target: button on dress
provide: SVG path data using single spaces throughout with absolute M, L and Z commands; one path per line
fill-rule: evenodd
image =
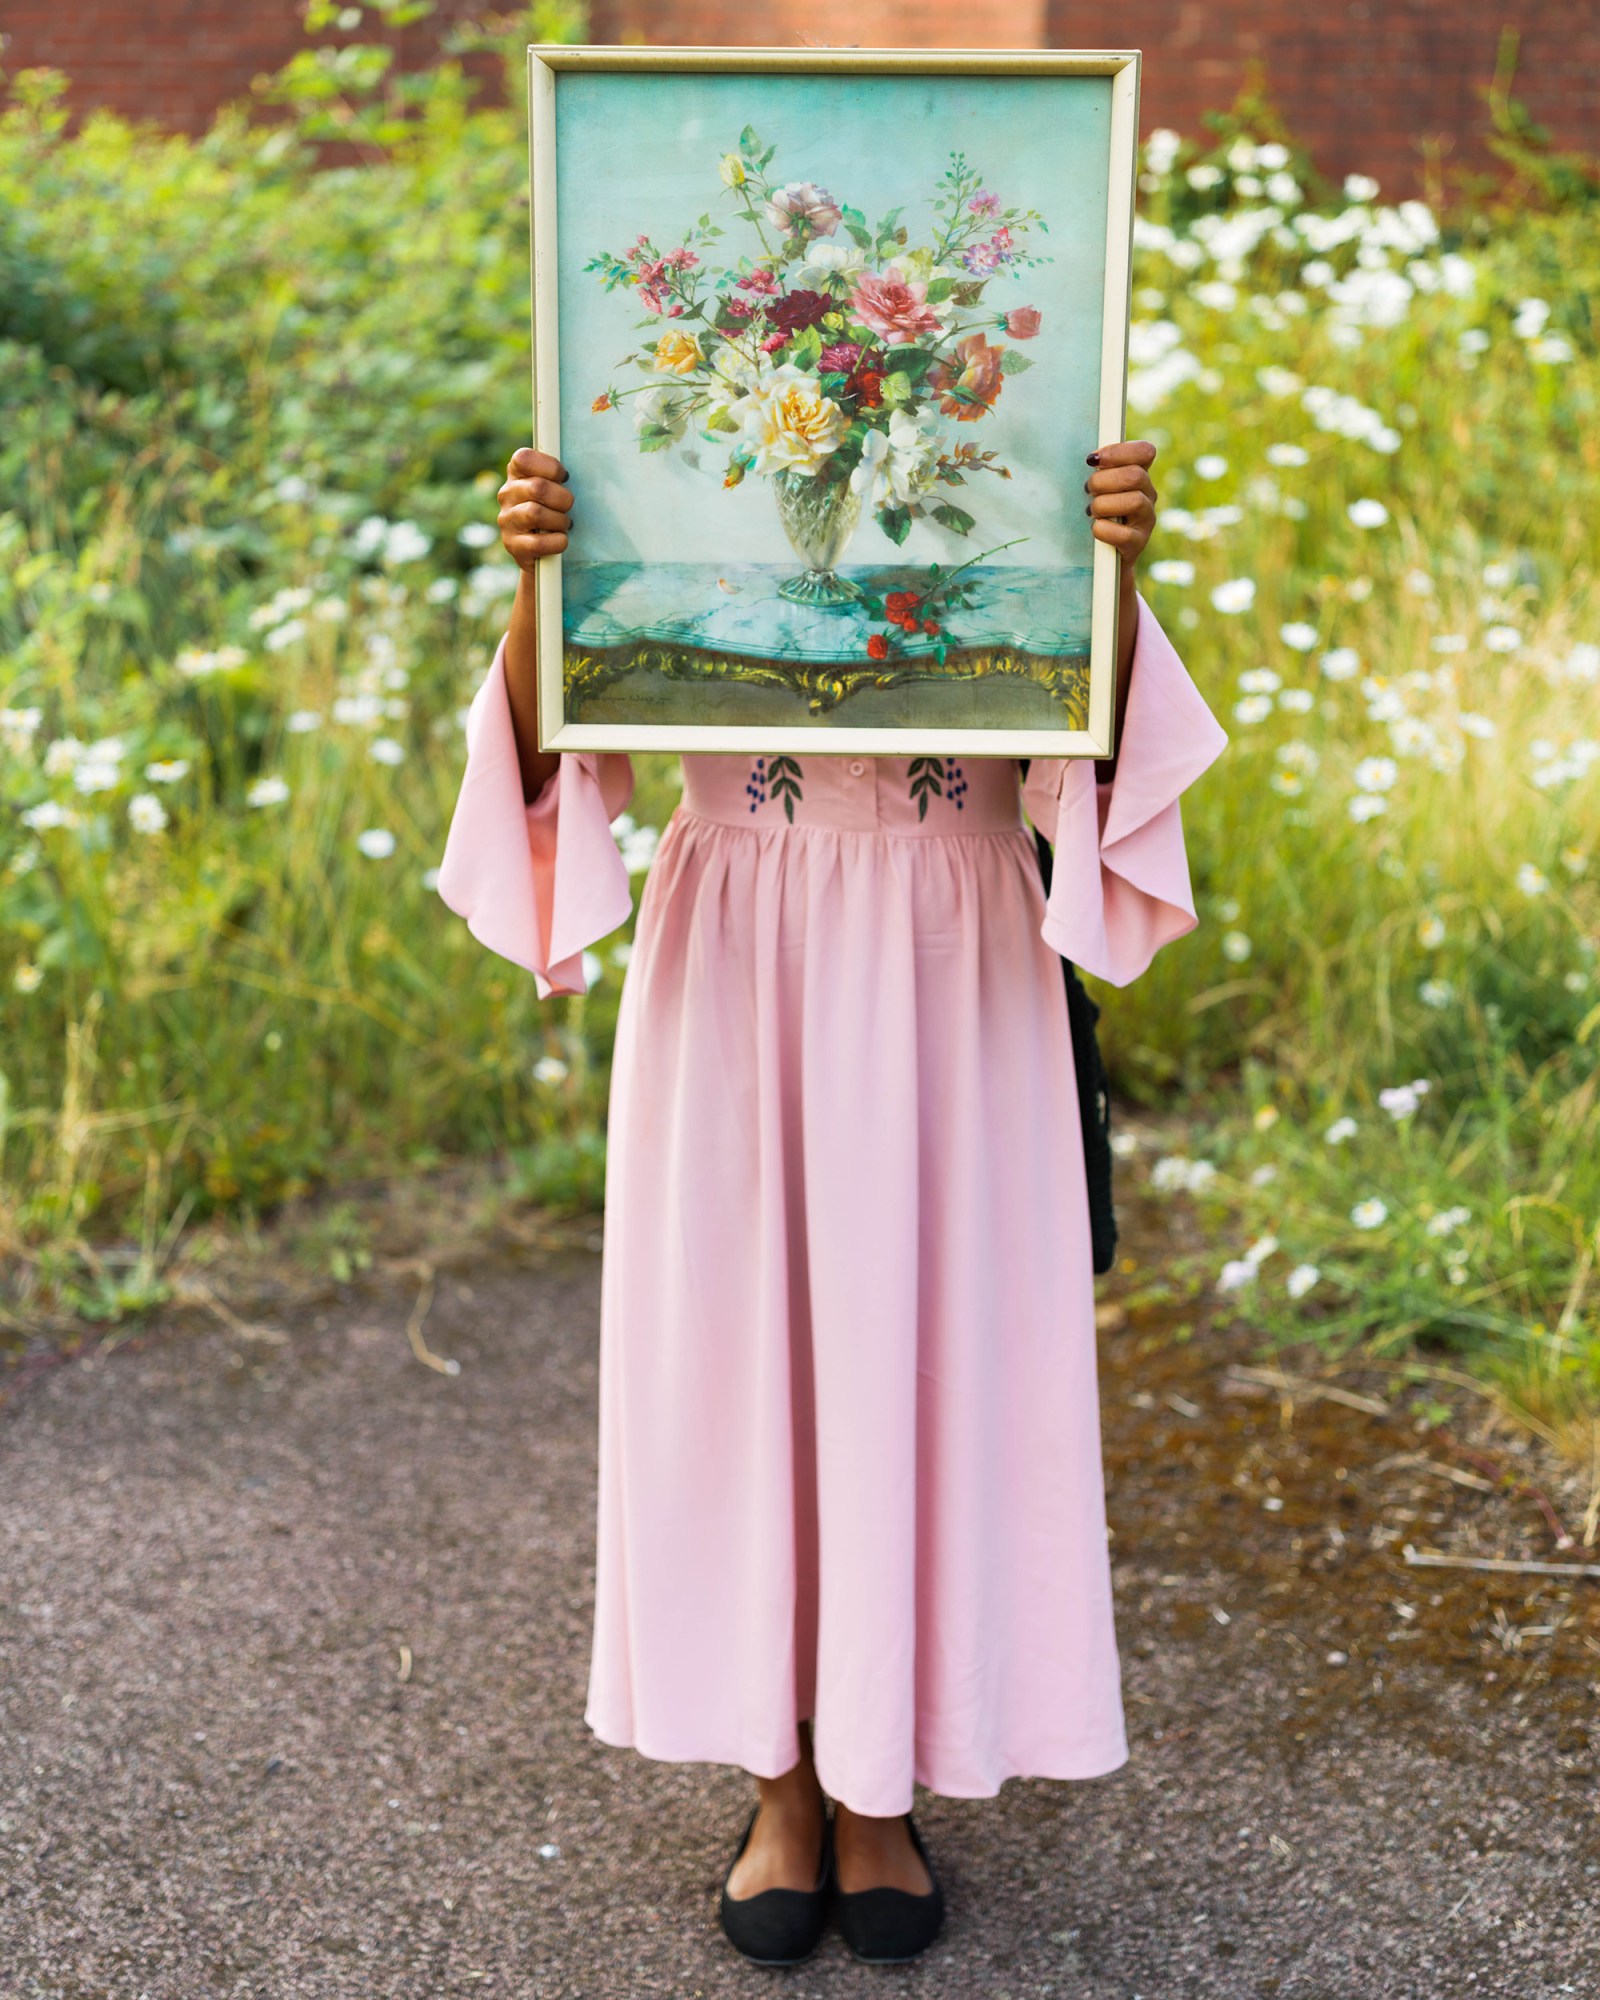
M 617 1026 L 610 1110 L 602 1295 L 597 1584 L 587 1721 L 600 1738 L 656 1758 L 731 1763 L 768 1777 L 793 1767 L 808 1717 L 823 1788 L 858 1813 L 887 1816 L 910 1809 L 914 1782 L 946 1795 L 989 1796 L 1011 1775 L 1087 1779 L 1126 1760 L 1104 1509 L 1089 1227 L 1079 1118 L 1060 956 L 1119 986 L 1196 925 L 1178 799 L 1228 740 L 1143 602 L 1116 779 L 1098 784 L 1092 761 L 1034 761 L 1025 788 L 1011 759 L 694 755 L 643 891 Z M 583 991 L 582 955 L 630 914 L 631 884 L 610 828 L 632 795 L 623 755 L 568 755 L 533 805 L 524 804 L 501 648 L 468 712 L 468 761 L 439 876 L 440 895 L 488 948 L 532 972 L 541 994 Z M 1024 812 L 1056 845 L 1048 905 Z

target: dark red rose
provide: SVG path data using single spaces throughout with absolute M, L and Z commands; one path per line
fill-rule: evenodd
M 858 367 L 851 375 L 846 384 L 846 393 L 854 395 L 861 407 L 868 408 L 880 407 L 883 399 L 882 392 L 883 375 L 881 371 L 863 365 Z
M 766 309 L 767 320 L 789 336 L 819 323 L 826 313 L 832 310 L 832 301 L 825 295 L 813 291 L 799 290 L 787 294 Z

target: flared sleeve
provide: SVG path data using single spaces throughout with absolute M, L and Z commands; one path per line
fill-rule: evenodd
M 504 639 L 466 715 L 467 762 L 438 875 L 438 893 L 483 945 L 534 974 L 540 996 L 584 993 L 583 952 L 625 921 L 632 908 L 629 875 L 609 825 L 628 805 L 634 787 L 631 760 L 624 754 L 568 753 L 531 805 L 525 800 L 505 678 Z
M 1195 929 L 1196 920 L 1179 803 L 1183 790 L 1217 758 L 1229 740 L 1141 596 L 1133 660 L 1114 779 L 1099 783 L 1090 759 L 1034 760 L 1023 791 L 1030 819 L 1055 847 L 1052 885 L 1041 929 L 1045 940 L 1068 961 L 1116 986 L 1126 985 L 1146 969 L 1161 946 Z

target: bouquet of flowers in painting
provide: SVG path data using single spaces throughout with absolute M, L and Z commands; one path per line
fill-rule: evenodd
M 716 445 L 724 484 L 767 483 L 799 566 L 779 587 L 782 597 L 811 607 L 862 606 L 863 587 L 836 567 L 867 509 L 897 546 L 920 518 L 963 538 L 979 525 L 981 476 L 1011 477 L 1007 467 L 981 443 L 983 421 L 1032 360 L 1024 350 L 1042 325 L 1018 278 L 1041 259 L 1028 245 L 1047 226 L 1035 210 L 1009 206 L 957 152 L 932 193 L 930 233 L 914 243 L 898 208 L 873 221 L 817 182 L 775 180 L 771 148 L 748 125 L 719 168 L 728 227 L 707 211 L 676 245 L 664 247 L 643 236 L 620 255 L 601 254 L 587 265 L 608 289 L 632 291 L 648 338 L 622 365 L 645 376 L 611 383 L 593 402 L 595 412 L 630 410 L 641 452 Z M 960 601 L 962 565 L 864 607 L 885 628 L 873 635 L 869 656 L 882 660 L 908 629 L 937 640 L 941 606 Z

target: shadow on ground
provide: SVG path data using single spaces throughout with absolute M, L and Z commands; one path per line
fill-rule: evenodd
M 354 1291 L 277 1333 L 154 1331 L 120 1353 L 72 1360 L 35 1381 L 0 1418 L 0 1856 L 0 1991 L 10 2000 L 529 1996 L 536 2000 L 688 2000 L 772 1991 L 794 2000 L 895 1991 L 974 2000 L 1324 2000 L 1471 1995 L 1527 2000 L 1600 1991 L 1600 1848 L 1593 1735 L 1600 1668 L 1600 1583 L 1408 1566 L 1403 1548 L 1544 1557 L 1551 1537 L 1533 1498 L 1467 1470 L 1405 1414 L 1262 1380 L 1242 1346 L 1215 1329 L 1178 1343 L 1157 1309 L 1104 1311 L 1103 1392 L 1131 1764 L 1094 1784 L 1014 1783 L 994 1802 L 923 1801 L 918 1812 L 948 1886 L 948 1933 L 919 1966 L 885 1974 L 857 1966 L 832 1938 L 806 1967 L 782 1976 L 747 1969 L 716 1930 L 715 1893 L 747 1808 L 737 1773 L 653 1764 L 597 1745 L 581 1725 L 590 1608 L 597 1257 L 574 1251 L 441 1279 L 426 1337 L 460 1374 L 419 1366 L 405 1335 L 415 1290 Z M 1133 1243 L 1147 1267 L 1161 1255 L 1160 1220 L 1144 1217 Z

